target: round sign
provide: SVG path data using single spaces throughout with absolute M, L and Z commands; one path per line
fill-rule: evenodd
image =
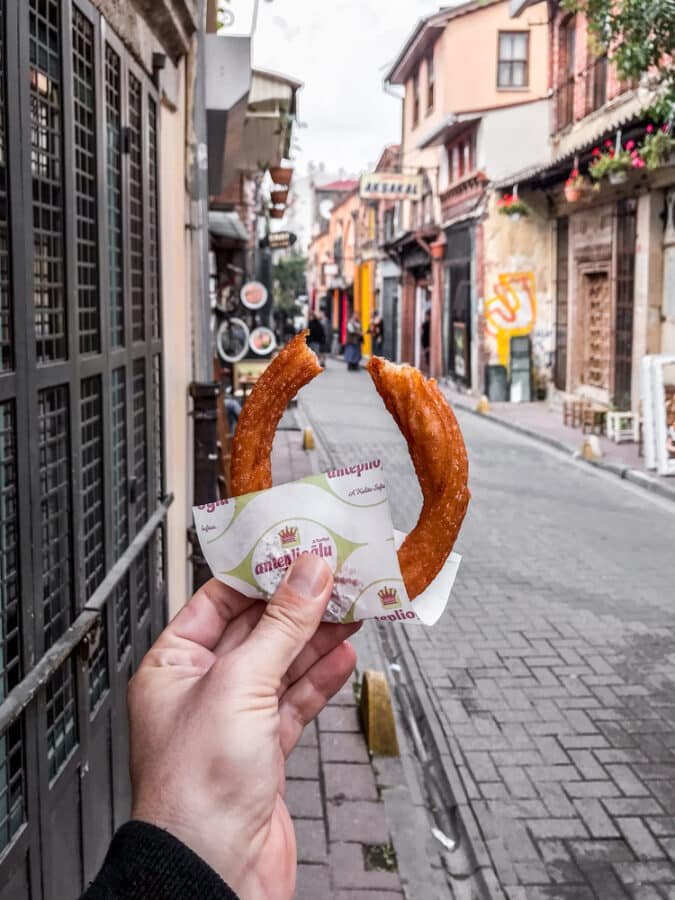
M 241 319 L 233 317 L 223 321 L 218 330 L 216 337 L 216 343 L 219 355 L 225 363 L 234 363 L 242 359 L 248 351 L 250 334 L 247 325 Z
M 266 304 L 268 297 L 268 292 L 265 286 L 259 282 L 249 282 L 241 288 L 240 297 L 244 306 L 250 310 L 260 310 Z
M 264 326 L 259 326 L 251 332 L 249 341 L 251 349 L 258 355 L 267 355 L 274 351 L 276 347 L 276 339 L 272 330 Z

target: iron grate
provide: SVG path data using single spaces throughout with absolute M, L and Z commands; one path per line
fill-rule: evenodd
M 18 720 L 0 738 L 0 848 L 3 849 L 8 846 L 25 820 L 25 773 L 23 749 L 23 729 L 22 720 Z
M 15 419 L 13 403 L 9 402 L 0 404 L 0 611 L 2 632 L 0 636 L 1 672 L 0 695 L 4 698 L 20 679 L 21 670 L 19 602 L 17 485 Z
M 42 390 L 39 394 L 39 446 L 41 522 L 44 648 L 48 648 L 63 634 L 71 620 L 72 585 L 71 568 L 71 493 L 69 425 L 70 425 L 68 394 L 65 385 Z
M 37 361 L 41 364 L 67 358 L 66 307 L 64 284 L 64 264 L 62 162 L 62 101 L 60 77 L 60 4 L 55 0 L 30 0 L 29 12 L 30 26 L 30 61 L 31 149 L 33 211 L 33 286 Z
M 129 533 L 129 523 L 127 505 L 128 486 L 126 414 L 127 410 L 126 387 L 126 370 L 121 367 L 112 371 L 112 453 L 113 475 L 113 551 L 116 560 L 124 551 L 128 543 Z M 116 630 L 116 645 L 118 662 L 121 660 L 130 642 L 131 629 L 130 618 L 130 602 L 128 577 L 117 588 L 114 595 Z
M 162 407 L 162 364 L 161 355 L 157 354 L 152 357 L 152 426 L 153 460 L 152 474 L 154 479 L 153 492 L 155 499 L 159 500 L 164 495 L 164 479 L 162 449 L 162 428 L 163 424 Z M 161 526 L 156 533 L 155 542 L 155 584 L 157 593 L 161 592 L 164 582 L 164 530 Z
M 143 526 L 148 517 L 147 441 L 146 388 L 145 359 L 139 358 L 133 362 L 132 398 L 133 406 L 133 430 L 135 495 L 135 531 L 138 532 Z M 135 563 L 135 578 L 137 601 L 136 607 L 137 623 L 141 621 L 150 606 L 149 581 L 149 560 L 147 547 Z
M 108 235 L 109 257 L 108 263 L 111 336 L 111 347 L 122 347 L 125 341 L 123 279 L 122 196 L 121 125 L 121 79 L 120 56 L 106 43 L 105 54 L 106 135 L 107 139 L 106 155 L 108 215 Z
M 95 62 L 94 29 L 92 24 L 74 5 L 72 31 L 73 53 L 74 143 L 76 231 L 78 320 L 79 328 L 79 349 L 82 354 L 98 353 L 101 349 L 97 257 L 98 234 L 96 182 L 96 141 Z
M 5 96 L 6 84 L 5 61 L 5 31 L 4 4 L 0 4 L 0 371 L 9 371 L 13 366 L 13 331 L 11 309 L 9 246 L 7 151 L 6 140 L 6 113 Z
M 142 171 L 142 140 L 143 136 L 142 115 L 142 87 L 140 81 L 130 73 L 129 78 L 129 238 L 130 251 L 129 256 L 131 294 L 132 341 L 143 342 L 145 335 L 144 242 L 143 184 Z
M 161 327 L 159 256 L 158 210 L 157 153 L 157 109 L 156 104 L 152 98 L 148 98 L 148 226 L 148 251 L 147 255 L 149 275 L 149 298 L 151 313 L 152 337 L 156 339 L 160 337 Z
M 74 663 L 71 656 L 54 674 L 46 685 L 47 749 L 48 766 L 50 779 L 55 778 L 64 766 L 77 743 L 76 706 Z

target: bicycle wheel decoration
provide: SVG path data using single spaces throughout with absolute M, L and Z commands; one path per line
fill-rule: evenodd
M 242 359 L 248 352 L 250 336 L 249 328 L 243 320 L 234 317 L 224 320 L 217 331 L 216 342 L 218 353 L 222 361 L 226 363 L 235 363 Z

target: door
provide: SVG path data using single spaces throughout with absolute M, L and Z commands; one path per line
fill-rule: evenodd
M 582 380 L 585 385 L 604 391 L 610 391 L 611 324 L 609 275 L 607 271 L 585 273 L 582 277 L 582 300 L 585 322 L 583 345 L 583 357 Z
M 633 351 L 634 294 L 635 286 L 635 258 L 637 223 L 637 201 L 631 198 L 619 202 L 617 209 L 616 294 L 613 402 L 618 410 L 629 410 L 631 406 Z
M 99 866 L 113 830 L 129 814 L 125 697 L 127 679 L 165 617 L 163 534 L 159 526 L 163 512 L 161 343 L 158 219 L 158 100 L 155 88 L 87 0 L 0 0 L 0 309 L 2 320 L 0 371 L 0 627 L 0 898 L 59 899 L 78 896 Z M 139 533 L 144 532 L 142 552 L 115 590 L 107 574 Z M 101 628 L 82 631 L 87 640 L 70 642 L 95 598 Z M 45 662 L 46 651 L 67 637 L 70 650 L 58 665 Z M 24 694 L 17 711 L 2 702 L 20 683 Z
M 386 359 L 396 360 L 396 354 L 398 327 L 398 293 L 399 281 L 398 277 L 388 277 L 383 279 L 382 304 L 382 309 L 384 328 L 383 353 Z

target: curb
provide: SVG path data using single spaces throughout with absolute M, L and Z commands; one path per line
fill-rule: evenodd
M 572 448 L 564 442 L 524 426 L 507 421 L 491 413 L 481 413 L 469 404 L 452 398 L 451 405 L 484 420 L 489 421 L 537 442 L 545 444 L 581 463 L 610 473 L 643 489 L 675 503 L 675 489 L 666 485 L 660 480 L 640 470 L 620 464 L 598 460 L 588 460 L 583 458 L 578 451 Z

